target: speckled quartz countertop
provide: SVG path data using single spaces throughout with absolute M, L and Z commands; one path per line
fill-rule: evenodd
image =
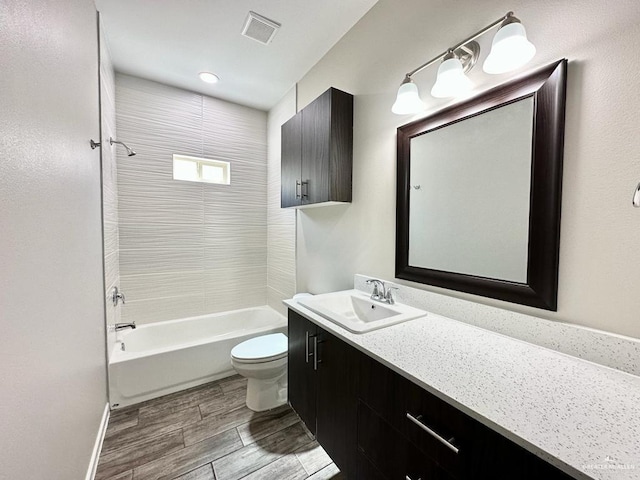
M 307 309 L 293 300 L 286 300 L 285 304 L 323 328 L 486 425 L 576 478 L 585 479 L 640 479 L 640 377 L 629 374 L 430 313 L 419 319 L 363 334 L 354 334 Z

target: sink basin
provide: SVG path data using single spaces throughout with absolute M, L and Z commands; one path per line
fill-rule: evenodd
M 399 304 L 390 305 L 378 301 L 372 300 L 368 294 L 357 290 L 349 290 L 301 298 L 298 303 L 312 311 L 354 333 L 362 333 L 390 326 L 426 315 L 425 311 L 405 305 Z

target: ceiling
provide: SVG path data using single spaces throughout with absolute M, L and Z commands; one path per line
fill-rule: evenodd
M 274 106 L 294 84 L 306 74 L 351 27 L 378 1 L 375 0 L 96 0 L 114 65 L 115 71 L 145 78 L 252 107 L 267 110 Z M 266 45 L 240 35 L 249 10 L 280 23 L 281 27 L 270 44 Z M 206 84 L 197 77 L 200 71 L 211 71 L 222 79 L 216 84 Z

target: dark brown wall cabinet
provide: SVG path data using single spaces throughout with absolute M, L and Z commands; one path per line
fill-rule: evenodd
M 566 480 L 572 478 L 454 407 L 320 328 L 302 316 L 289 310 L 289 400 L 291 405 L 337 465 L 349 479 L 366 480 L 462 480 L 473 479 Z
M 302 208 L 329 202 L 351 202 L 352 196 L 353 118 L 353 96 L 337 89 L 331 88 L 282 125 L 281 164 L 281 206 Z

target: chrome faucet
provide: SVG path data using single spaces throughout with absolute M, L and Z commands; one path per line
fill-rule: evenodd
M 115 327 L 115 331 L 118 331 L 129 328 L 134 329 L 136 328 L 135 320 L 134 322 L 128 323 L 117 323 L 113 326 Z

